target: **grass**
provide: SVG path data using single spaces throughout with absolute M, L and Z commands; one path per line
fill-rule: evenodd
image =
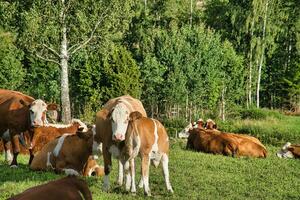
M 227 199 L 231 200 L 238 199 L 300 199 L 300 161 L 293 159 L 278 159 L 275 154 L 283 143 L 287 141 L 295 142 L 300 141 L 300 117 L 282 117 L 278 118 L 269 118 L 262 120 L 243 120 L 227 122 L 226 124 L 220 124 L 220 128 L 238 132 L 251 132 L 251 135 L 258 135 L 266 145 L 268 150 L 268 157 L 265 159 L 235 158 L 189 151 L 185 149 L 185 140 L 171 140 L 170 164 L 169 162 L 171 184 L 174 190 L 174 194 L 167 193 L 162 174 L 161 168 L 150 167 L 150 186 L 153 197 L 145 197 L 142 190 L 138 189 L 136 196 L 126 193 L 124 187 L 117 187 L 115 182 L 117 175 L 117 163 L 115 159 L 113 162 L 113 168 L 111 176 L 111 191 L 108 193 L 102 191 L 102 178 L 85 178 L 93 194 L 93 199 L 97 200 L 106 199 L 214 199 Z M 20 165 L 18 169 L 11 169 L 3 162 L 4 156 L 0 155 L 0 199 L 6 199 L 13 195 L 17 194 L 32 186 L 38 185 L 63 176 L 55 174 L 51 172 L 34 172 L 28 169 L 26 164 L 28 160 L 27 156 L 19 156 Z M 137 184 L 140 177 L 140 163 L 138 162 L 136 182 Z M 98 161 L 102 164 L 102 160 Z
M 273 146 L 267 146 L 269 151 L 269 155 L 267 159 L 232 158 L 219 155 L 213 155 L 188 151 L 184 149 L 185 141 L 172 141 L 170 159 L 170 172 L 171 182 L 174 190 L 174 194 L 168 194 L 165 187 L 161 169 L 151 166 L 150 171 L 150 187 L 154 196 L 146 199 L 241 199 L 300 199 L 300 169 L 300 164 L 299 160 L 287 159 L 283 160 L 276 157 L 275 154 L 278 148 Z M 27 161 L 28 156 L 20 156 L 21 166 L 17 169 L 11 169 L 3 163 L 3 157 L 2 155 L 0 165 L 1 176 L 0 181 L 0 199 L 5 199 L 13 195 L 21 192 L 30 187 L 58 178 L 63 176 L 48 172 L 31 172 L 25 164 Z M 86 178 L 93 195 L 93 199 L 144 199 L 143 191 L 139 189 L 136 197 L 126 193 L 124 187 L 120 188 L 115 184 L 117 168 L 116 161 L 113 162 L 113 172 L 111 178 L 112 188 L 109 193 L 102 192 L 102 178 Z M 136 178 L 138 182 L 139 174 Z

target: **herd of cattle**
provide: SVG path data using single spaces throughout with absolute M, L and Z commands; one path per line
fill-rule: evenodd
M 103 190 L 108 191 L 110 186 L 109 175 L 112 168 L 112 156 L 118 159 L 119 170 L 117 183 L 122 186 L 124 182 L 126 191 L 136 193 L 135 172 L 135 159 L 138 155 L 141 159 L 141 177 L 138 186 L 144 189 L 145 195 L 151 195 L 149 184 L 149 167 L 151 162 L 156 168 L 161 162 L 165 182 L 168 192 L 174 193 L 169 178 L 169 138 L 163 125 L 157 120 L 148 117 L 142 104 L 139 100 L 127 95 L 109 100 L 96 115 L 95 125 L 86 125 L 79 120 L 73 119 L 71 123 L 66 125 L 48 123 L 46 115 L 47 111 L 56 109 L 57 107 L 26 95 L 19 92 L 7 90 L 0 90 L 0 135 L 5 153 L 5 158 L 11 167 L 18 167 L 17 156 L 22 148 L 28 150 L 30 155 L 29 166 L 31 170 L 51 170 L 69 175 L 98 176 L 104 176 Z M 268 155 L 266 148 L 257 138 L 242 134 L 225 133 L 218 130 L 215 123 L 211 120 L 207 120 L 205 125 L 201 118 L 196 124 L 190 124 L 179 134 L 179 138 L 187 138 L 187 149 L 209 153 L 238 157 L 242 156 L 264 158 Z M 31 188 L 10 199 L 52 199 L 54 196 L 46 196 L 47 192 L 56 195 L 54 199 L 62 198 L 67 199 L 91 199 L 92 195 L 85 182 L 72 176 Z M 300 146 L 288 143 L 277 153 L 277 157 L 300 157 Z M 96 158 L 98 154 L 103 154 L 104 168 L 97 164 Z M 12 149 L 13 156 L 9 153 Z

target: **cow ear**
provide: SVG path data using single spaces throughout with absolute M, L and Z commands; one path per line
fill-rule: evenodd
M 134 112 L 132 112 L 129 116 L 129 120 L 132 121 L 142 118 L 142 114 L 140 112 L 136 111 Z
M 57 110 L 58 108 L 58 104 L 54 103 L 49 104 L 47 106 L 47 110 Z
M 217 129 L 217 126 L 214 122 L 213 128 L 216 129 Z
M 30 107 L 30 103 L 25 102 L 23 99 L 20 99 L 19 101 L 22 105 Z
M 77 131 L 78 132 L 83 132 L 84 128 L 85 127 L 79 127 Z

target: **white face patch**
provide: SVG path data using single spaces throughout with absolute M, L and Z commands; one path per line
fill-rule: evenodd
M 30 107 L 30 114 L 31 126 L 35 127 L 39 126 L 43 126 L 45 124 L 46 120 L 46 118 L 47 104 L 43 101 L 39 99 L 33 101 Z
M 113 145 L 109 148 L 109 151 L 112 155 L 114 158 L 119 158 L 120 154 L 120 151 L 117 146 Z
M 180 133 L 179 131 L 178 137 L 181 138 L 188 138 L 189 134 L 188 130 L 189 131 L 192 127 L 193 128 L 192 124 L 190 122 L 189 125 L 187 125 Z
M 111 116 L 112 126 L 112 139 L 117 141 L 121 141 L 125 140 L 125 135 L 127 130 L 129 119 L 129 110 L 124 103 L 121 103 L 117 104 L 112 112 Z

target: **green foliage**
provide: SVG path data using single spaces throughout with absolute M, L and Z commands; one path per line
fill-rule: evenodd
M 23 52 L 15 46 L 15 38 L 13 34 L 13 33 L 2 31 L 4 30 L 0 29 L 0 78 L 1 88 L 16 90 L 19 89 L 23 82 L 25 74 L 25 70 L 22 67 Z

